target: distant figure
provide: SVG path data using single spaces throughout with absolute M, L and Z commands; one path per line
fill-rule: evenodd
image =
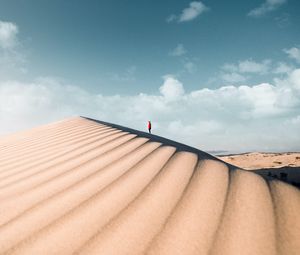
M 148 130 L 151 135 L 151 121 L 148 121 Z

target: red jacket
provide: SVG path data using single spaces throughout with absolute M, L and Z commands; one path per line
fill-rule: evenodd
M 151 123 L 152 122 L 148 121 L 148 129 L 151 129 Z

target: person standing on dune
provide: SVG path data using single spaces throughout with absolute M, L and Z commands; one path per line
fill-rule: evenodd
M 148 121 L 148 130 L 151 135 L 151 121 Z

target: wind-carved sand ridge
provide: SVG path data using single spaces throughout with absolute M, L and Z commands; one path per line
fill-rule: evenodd
M 82 117 L 76 117 L 0 138 L 0 254 L 130 254 L 238 254 L 300 254 L 300 192 L 298 188 L 277 180 L 264 179 L 258 174 L 239 169 L 197 149 L 157 136 L 105 122 L 98 121 Z

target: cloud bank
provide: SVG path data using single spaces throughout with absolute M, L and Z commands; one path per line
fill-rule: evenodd
M 251 59 L 246 59 L 248 60 L 239 61 L 237 64 L 229 63 L 224 64 L 221 68 L 221 74 L 220 76 L 223 81 L 228 82 L 233 84 L 247 81 L 250 75 L 263 75 L 269 73 L 271 70 L 271 60 L 266 59 L 260 62 L 257 62 Z M 287 71 L 287 64 L 285 67 L 283 62 L 282 65 L 277 67 L 278 70 L 277 73 L 284 73 L 284 71 Z
M 16 81 L 9 81 L 0 83 L 0 133 L 4 134 L 15 130 L 19 130 L 73 116 L 82 115 L 131 127 L 142 130 L 146 130 L 146 123 L 148 119 L 152 120 L 154 133 L 198 147 L 205 150 L 221 150 L 238 151 L 261 150 L 300 150 L 300 140 L 299 136 L 300 124 L 300 69 L 295 69 L 284 79 L 276 79 L 273 84 L 264 83 L 253 86 L 224 86 L 217 89 L 211 89 L 205 88 L 189 92 L 185 91 L 184 86 L 176 77 L 169 75 L 163 77 L 163 82 L 159 89 L 157 94 L 146 94 L 142 93 L 130 96 L 122 96 L 118 95 L 106 96 L 99 94 L 94 94 L 76 86 L 65 84 L 50 78 L 41 78 L 31 83 L 24 83 Z
M 237 64 L 228 64 L 228 63 L 223 66 L 222 69 L 226 71 L 236 72 L 243 73 L 247 73 L 264 74 L 268 72 L 270 68 L 271 61 L 269 60 L 264 60 L 261 62 L 257 62 L 253 60 L 249 59 L 247 60 L 239 61 L 239 63 Z
M 177 77 L 170 75 L 163 76 L 163 81 L 154 94 L 118 95 L 107 96 L 100 93 L 94 93 L 72 84 L 67 84 L 51 77 L 43 77 L 30 82 L 21 82 L 16 74 L 21 70 L 22 56 L 18 51 L 18 27 L 13 23 L 0 21 L 0 135 L 55 121 L 72 116 L 82 115 L 146 131 L 146 120 L 152 120 L 154 133 L 206 150 L 250 151 L 255 150 L 289 151 L 300 150 L 300 69 L 280 61 L 275 68 L 271 61 L 267 59 L 259 62 L 250 59 L 234 63 L 227 63 L 222 68 L 223 80 L 232 83 L 245 85 L 223 86 L 215 89 L 201 88 L 189 92 Z M 281 79 L 276 79 L 271 83 L 263 83 L 252 86 L 246 85 L 247 76 L 256 75 L 263 75 L 269 73 L 280 74 Z M 130 66 L 124 73 L 112 74 L 111 79 L 123 81 L 129 81 L 135 78 L 136 66 Z M 182 13 L 184 19 L 194 18 L 201 14 L 193 2 Z M 295 47 L 283 51 L 292 59 L 299 63 L 299 49 Z M 191 73 L 195 71 L 196 66 L 192 61 L 185 57 L 184 68 L 186 72 Z M 183 56 L 186 52 L 183 46 L 177 45 L 174 52 L 175 56 Z M 195 9 L 190 12 L 186 10 L 190 8 Z

